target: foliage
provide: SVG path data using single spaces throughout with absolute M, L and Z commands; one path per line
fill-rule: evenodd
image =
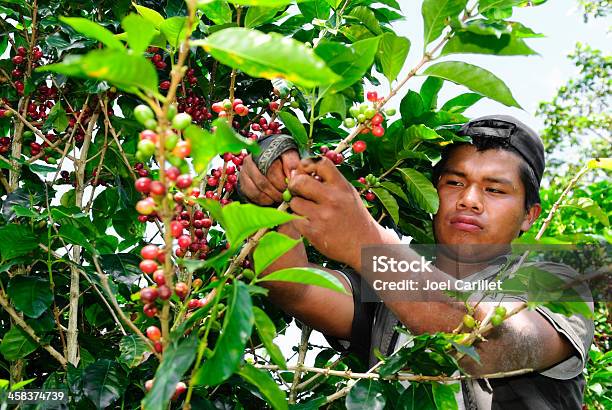
M 503 81 L 484 68 L 450 60 L 452 54 L 533 55 L 525 40 L 540 35 L 511 19 L 512 9 L 532 2 L 423 1 L 425 51 L 412 70 L 401 75 L 411 41 L 394 32 L 391 23 L 404 17 L 395 0 L 337 1 L 242 0 L 86 3 L 12 0 L 0 6 L 3 35 L 0 41 L 0 182 L 2 189 L 0 239 L 1 371 L 9 380 L 0 389 L 31 383 L 29 387 L 66 389 L 70 408 L 144 408 L 287 407 L 285 385 L 295 377 L 273 340 L 292 320 L 268 304 L 261 271 L 298 242 L 266 230 L 295 218 L 284 211 L 235 202 L 236 175 L 246 154 L 259 152 L 253 140 L 287 130 L 296 136 L 304 151 L 331 157 L 363 196 L 370 212 L 388 226 L 395 226 L 421 243 L 432 243 L 431 216 L 438 208 L 438 198 L 429 176 L 443 146 L 463 139 L 452 132 L 467 119 L 462 112 L 485 97 L 513 106 L 519 105 Z M 353 384 L 336 375 L 298 392 L 296 383 L 289 389 L 300 405 L 316 408 L 346 395 L 346 407 L 379 406 L 399 400 L 415 404 L 428 400 L 431 407 L 453 408 L 456 386 L 432 381 L 404 386 L 397 382 L 365 379 Z M 476 353 L 457 336 L 437 334 L 416 336 L 413 345 L 384 360 L 383 375 L 390 376 L 401 369 L 442 378 L 460 368 L 454 355 Z M 272 278 L 343 290 L 337 280 L 325 272 L 307 267 L 277 271 Z M 400 103 L 399 115 L 382 107 L 415 74 L 429 76 L 419 91 L 409 90 Z M 447 80 L 472 90 L 440 104 L 437 95 Z M 384 76 L 389 84 L 388 98 L 364 92 L 364 79 L 377 86 Z M 332 364 L 332 350 L 320 351 L 314 364 L 322 368 Z M 341 369 L 360 369 L 360 364 L 351 356 L 333 364 Z M 356 137 L 367 144 L 366 152 L 347 149 Z M 253 262 L 245 257 L 260 240 Z

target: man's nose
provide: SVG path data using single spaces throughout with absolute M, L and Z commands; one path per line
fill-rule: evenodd
M 482 213 L 483 209 L 482 193 L 478 187 L 474 185 L 470 185 L 464 190 L 458 199 L 457 204 L 457 210 L 465 210 L 467 209 L 477 213 Z

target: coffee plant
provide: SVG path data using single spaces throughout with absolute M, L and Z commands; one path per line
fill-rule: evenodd
M 478 323 L 468 312 L 455 334 L 417 335 L 413 343 L 368 370 L 358 359 L 323 348 L 310 368 L 303 363 L 309 337 L 298 346 L 298 365 L 289 365 L 274 340 L 293 320 L 268 302 L 265 281 L 291 281 L 344 291 L 339 281 L 324 271 L 308 268 L 285 269 L 263 276 L 264 269 L 299 242 L 270 229 L 294 219 L 284 203 L 277 209 L 241 203 L 235 185 L 245 156 L 259 153 L 258 139 L 281 133 L 292 134 L 304 155 L 328 156 L 359 190 L 369 211 L 384 225 L 393 226 L 419 243 L 433 243 L 430 215 L 438 210 L 438 195 L 428 177 L 444 146 L 465 139 L 455 134 L 466 109 L 485 98 L 519 108 L 507 85 L 487 69 L 451 59 L 454 54 L 535 55 L 526 41 L 542 35 L 512 19 L 513 7 L 536 6 L 544 1 L 511 0 L 425 0 L 422 5 L 424 48 L 418 61 L 406 61 L 412 41 L 395 32 L 391 24 L 404 18 L 397 0 L 200 0 L 71 2 L 56 0 L 9 0 L 0 5 L 0 188 L 2 192 L 0 239 L 1 394 L 23 387 L 66 390 L 70 398 L 65 408 L 278 408 L 380 408 L 397 401 L 408 404 L 415 397 L 431 408 L 454 408 L 460 358 L 465 354 L 479 359 L 473 345 L 483 334 L 526 307 L 507 312 L 499 308 L 491 318 Z M 441 104 L 437 99 L 445 81 L 463 85 L 469 90 Z M 590 314 L 586 305 L 555 303 L 557 310 Z M 418 92 L 406 86 L 416 75 L 426 78 Z M 310 248 L 311 260 L 339 267 Z M 610 166 L 609 160 L 593 161 L 585 169 Z M 402 94 L 397 111 L 387 103 Z M 413 381 L 406 389 L 399 381 Z M 41 403 L 30 408 L 52 408 Z

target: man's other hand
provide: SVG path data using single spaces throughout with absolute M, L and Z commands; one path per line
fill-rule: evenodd
M 298 167 L 300 160 L 297 151 L 293 150 L 289 150 L 282 154 L 280 158 L 274 161 L 270 167 L 266 176 L 261 173 L 250 155 L 246 157 L 243 163 L 239 177 L 240 192 L 250 201 L 261 206 L 267 206 L 282 202 L 282 193 L 287 187 L 286 179 L 290 176 L 291 171 Z

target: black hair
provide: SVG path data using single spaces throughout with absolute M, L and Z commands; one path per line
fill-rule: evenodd
M 541 203 L 539 191 L 540 183 L 533 170 L 527 163 L 518 151 L 510 145 L 506 141 L 493 138 L 472 137 L 472 144 L 465 142 L 452 144 L 445 147 L 441 154 L 441 160 L 434 166 L 432 175 L 434 186 L 437 186 L 439 179 L 446 168 L 446 165 L 453 151 L 460 146 L 469 145 L 474 145 L 478 151 L 484 151 L 492 149 L 498 149 L 512 152 L 520 158 L 519 173 L 520 179 L 525 189 L 525 200 L 524 205 L 526 213 L 533 205 Z

